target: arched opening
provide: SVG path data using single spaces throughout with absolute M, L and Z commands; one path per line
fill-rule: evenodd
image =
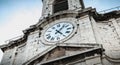
M 55 0 L 53 6 L 53 12 L 55 13 L 61 11 L 69 9 L 68 8 L 68 0 Z

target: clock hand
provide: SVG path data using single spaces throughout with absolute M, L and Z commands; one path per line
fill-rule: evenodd
M 66 36 L 64 34 L 57 30 L 55 31 L 61 34 L 61 35 Z
M 59 33 L 57 29 L 55 33 L 55 34 Z
M 54 33 L 57 34 L 57 31 L 61 32 L 60 31 L 65 27 L 65 24 L 63 24 L 61 28 Z

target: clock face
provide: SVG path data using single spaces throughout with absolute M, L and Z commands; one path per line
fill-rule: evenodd
M 66 38 L 67 37 L 73 32 L 74 28 L 73 24 L 66 22 L 62 22 L 58 23 L 47 29 L 47 30 L 44 35 L 45 40 L 49 41 L 50 42 L 54 42 L 59 41 Z

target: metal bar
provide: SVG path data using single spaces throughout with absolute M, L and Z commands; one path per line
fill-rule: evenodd
M 120 6 L 119 6 L 112 8 L 101 11 L 97 12 L 99 13 L 103 13 L 103 14 L 111 11 L 120 10 Z

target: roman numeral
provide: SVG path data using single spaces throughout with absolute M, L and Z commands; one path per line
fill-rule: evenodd
M 70 31 L 66 31 L 66 33 L 70 33 Z
M 60 40 L 60 37 L 57 37 L 57 40 Z
M 52 29 L 55 29 L 55 27 L 52 27 Z
M 65 25 L 65 27 L 68 27 L 70 25 Z
M 51 40 L 54 40 L 56 38 L 52 37 Z
M 50 34 L 47 38 L 48 39 L 52 38 L 51 37 Z
M 50 34 L 45 35 L 48 36 L 50 36 Z
M 71 29 L 71 27 L 69 28 L 67 28 L 67 30 Z
M 58 24 L 57 27 L 60 27 L 60 24 Z
M 51 31 L 46 31 L 49 32 L 53 32 Z

